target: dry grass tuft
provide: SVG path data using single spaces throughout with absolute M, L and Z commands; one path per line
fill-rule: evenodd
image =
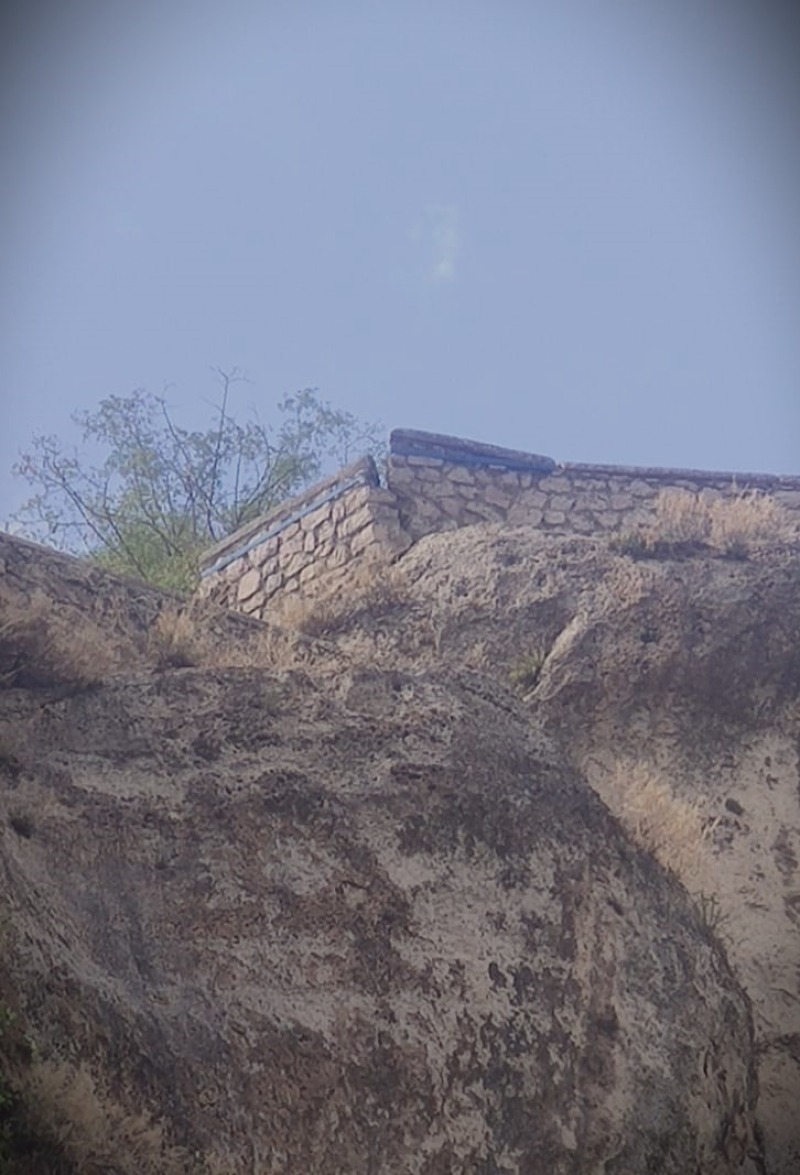
M 734 558 L 746 558 L 755 549 L 772 544 L 786 542 L 797 536 L 797 529 L 786 509 L 768 495 L 755 491 L 746 491 L 712 499 L 701 494 L 682 490 L 665 490 L 658 495 L 655 505 L 655 520 L 653 524 L 630 533 L 612 536 L 610 545 L 623 553 L 642 558 L 686 554 L 695 551 L 706 551 Z
M 711 533 L 711 514 L 710 503 L 700 495 L 686 491 L 662 491 L 658 496 L 655 504 L 656 520 L 654 526 L 655 534 L 659 540 L 672 544 L 703 544 L 709 541 Z
M 685 799 L 640 764 L 618 764 L 611 776 L 598 790 L 637 844 L 655 857 L 663 866 L 676 874 L 691 893 L 704 893 L 708 887 L 711 836 L 716 822 L 710 819 L 698 801 Z
M 60 1061 L 38 1061 L 33 1064 L 22 1094 L 27 1130 L 33 1138 L 40 1139 L 69 1165 L 74 1175 L 105 1175 L 110 1171 L 123 1175 L 185 1175 L 193 1169 L 190 1158 L 185 1150 L 169 1145 L 163 1125 L 154 1121 L 145 1113 L 131 1113 L 117 1102 L 96 1081 L 86 1065 L 77 1067 Z
M 6 607 L 0 626 L 0 686 L 43 687 L 68 684 L 85 688 L 102 682 L 115 668 L 114 651 L 100 628 L 89 618 L 57 605 L 42 592 L 33 597 L 24 610 L 20 607 Z
M 407 605 L 411 598 L 410 586 L 390 568 L 373 569 L 369 575 L 349 585 L 347 590 L 319 597 L 290 597 L 281 603 L 279 618 L 281 623 L 309 637 L 330 636 L 348 629 L 358 620 L 368 618 L 377 619 Z
M 711 520 L 710 539 L 712 546 L 731 555 L 745 555 L 752 547 L 778 542 L 786 542 L 796 535 L 796 529 L 786 509 L 769 496 L 752 491 L 740 494 L 734 497 L 718 499 L 711 503 Z
M 148 635 L 147 654 L 158 670 L 197 666 L 209 659 L 211 651 L 204 633 L 202 619 L 190 604 L 183 608 L 167 607 L 159 614 Z

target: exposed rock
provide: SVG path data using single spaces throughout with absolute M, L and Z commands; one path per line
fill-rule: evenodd
M 320 627 L 351 660 L 411 667 L 444 662 L 473 664 L 507 681 L 512 673 L 525 680 L 526 661 L 535 666 L 525 700 L 531 724 L 578 768 L 610 805 L 624 815 L 619 776 L 651 780 L 697 817 L 697 852 L 681 853 L 681 844 L 664 844 L 665 855 L 691 892 L 713 906 L 715 927 L 754 1005 L 761 1089 L 758 1113 L 772 1175 L 794 1175 L 800 1168 L 800 873 L 800 555 L 796 549 L 761 550 L 745 562 L 704 556 L 639 562 L 615 553 L 597 539 L 554 540 L 528 530 L 481 526 L 422 539 L 394 568 L 383 601 L 375 590 L 361 614 L 351 601 L 344 623 Z
M 0 968 L 17 987 L 32 1031 L 49 1048 L 84 1061 L 110 1084 L 119 1104 L 164 1118 L 171 1140 L 208 1159 L 215 1171 L 327 1175 L 512 1175 L 624 1175 L 649 1171 L 672 1175 L 756 1175 L 761 1169 L 753 1116 L 757 1090 L 749 1003 L 681 885 L 627 839 L 615 819 L 564 759 L 532 744 L 528 716 L 507 691 L 482 674 L 360 670 L 328 676 L 191 669 L 122 678 L 82 691 L 6 690 L 0 697 L 0 736 L 16 757 L 0 786 L 0 868 L 16 944 Z M 97 1170 L 167 1170 L 132 1150 Z

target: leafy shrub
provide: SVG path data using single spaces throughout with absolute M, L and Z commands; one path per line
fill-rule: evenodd
M 536 649 L 513 663 L 509 670 L 509 679 L 512 685 L 523 693 L 531 691 L 538 681 L 548 653 L 542 649 Z

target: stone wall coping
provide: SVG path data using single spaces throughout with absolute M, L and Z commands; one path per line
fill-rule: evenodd
M 556 467 L 556 461 L 546 456 L 508 449 L 502 447 L 445 435 L 409 429 L 395 429 L 390 435 L 390 456 L 419 457 L 437 459 L 453 464 L 490 466 L 523 471 L 552 472 Z
M 233 562 L 323 505 L 336 499 L 349 490 L 361 485 L 379 486 L 380 481 L 376 465 L 371 455 L 361 458 L 241 527 L 236 531 L 205 551 L 200 558 L 200 578 L 219 572 Z
M 736 483 L 745 486 L 762 486 L 776 488 L 800 489 L 800 475 L 784 475 L 761 473 L 726 471 L 715 471 L 662 467 L 648 467 L 617 465 L 576 463 L 559 463 L 555 470 L 559 473 L 574 474 L 590 477 L 600 475 L 665 481 L 669 482 L 678 480 L 702 482 L 721 482 Z
M 558 462 L 553 458 L 451 436 L 410 429 L 395 429 L 390 436 L 390 456 L 426 458 L 448 464 L 494 466 L 499 468 L 556 474 L 575 474 L 589 477 L 601 475 L 669 481 L 684 480 L 707 482 L 732 482 L 773 487 L 800 488 L 800 475 L 783 475 L 764 473 L 722 471 L 567 462 Z

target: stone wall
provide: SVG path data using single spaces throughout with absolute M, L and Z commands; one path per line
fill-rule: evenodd
M 387 481 L 396 496 L 401 523 L 414 542 L 426 534 L 482 522 L 532 526 L 556 534 L 588 534 L 634 529 L 652 520 L 658 495 L 665 489 L 684 489 L 712 497 L 754 488 L 768 493 L 800 516 L 800 477 L 578 464 L 558 464 L 549 458 L 408 430 L 397 430 L 392 434 Z
M 566 463 L 556 463 L 552 458 L 415 430 L 395 430 L 391 435 L 385 487 L 381 487 L 374 461 L 364 458 L 233 534 L 203 556 L 200 595 L 260 619 L 290 593 L 314 594 L 333 590 L 367 562 L 388 564 L 425 535 L 483 522 L 530 526 L 557 535 L 610 533 L 637 529 L 653 519 L 657 497 L 665 489 L 689 490 L 711 498 L 753 489 L 770 494 L 796 516 L 800 528 L 800 477 Z
M 380 485 L 374 460 L 364 458 L 245 526 L 205 553 L 201 563 L 200 596 L 260 619 L 264 618 L 272 600 L 302 590 L 305 595 L 332 589 L 353 570 L 355 563 L 389 562 L 408 547 L 412 539 L 401 529 L 395 494 Z

